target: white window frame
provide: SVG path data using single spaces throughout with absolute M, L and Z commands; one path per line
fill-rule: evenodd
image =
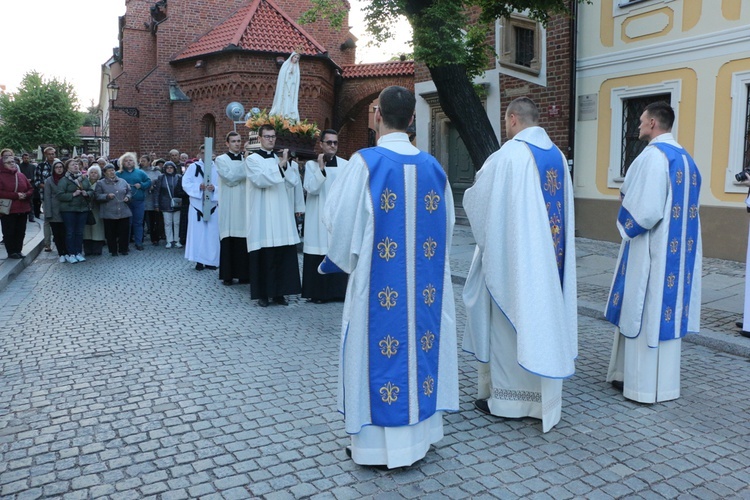
M 607 187 L 619 189 L 624 179 L 620 174 L 620 170 L 622 158 L 622 143 L 623 101 L 628 99 L 658 94 L 670 93 L 671 99 L 670 104 L 675 112 L 675 121 L 671 132 L 677 139 L 678 125 L 678 104 L 681 99 L 681 80 L 670 80 L 646 86 L 612 88 L 610 96 L 611 121 L 610 126 L 610 152 L 608 172 Z
M 652 7 L 673 2 L 675 0 L 621 0 L 613 2 L 613 16 L 616 17 L 628 14 L 638 9 L 645 7 L 645 6 Z
M 748 85 L 750 85 L 750 71 L 745 71 L 732 74 L 731 95 L 732 102 L 731 106 L 730 131 L 728 158 L 728 164 L 725 171 L 725 184 L 724 189 L 726 193 L 747 193 L 748 188 L 738 184 L 734 177 L 741 170 L 744 151 L 746 118 L 748 99 Z

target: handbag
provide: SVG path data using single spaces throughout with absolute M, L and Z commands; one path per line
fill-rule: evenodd
M 0 216 L 5 215 L 9 215 L 10 213 L 12 203 L 13 199 L 0 199 Z M 16 172 L 15 179 L 15 186 L 14 191 L 17 191 L 18 187 L 18 172 Z
M 173 208 L 181 208 L 182 206 L 182 199 L 180 198 L 174 198 L 171 191 L 169 183 L 169 180 L 165 178 L 164 181 L 166 185 L 170 199 L 170 207 Z
M 93 210 L 89 209 L 87 213 L 87 217 L 86 222 L 85 224 L 90 226 L 96 224 L 96 220 L 94 215 Z

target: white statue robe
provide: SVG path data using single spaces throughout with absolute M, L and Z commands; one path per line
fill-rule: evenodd
M 337 155 L 336 159 L 337 167 L 325 167 L 325 176 L 320 169 L 318 162 L 314 160 L 308 161 L 305 166 L 304 188 L 307 193 L 307 198 L 305 203 L 306 209 L 303 253 L 314 255 L 326 255 L 328 248 L 328 232 L 323 222 L 323 212 L 331 187 L 348 162 Z
M 408 397 L 410 425 L 386 426 L 372 424 L 376 412 L 371 405 L 379 403 L 379 396 L 375 396 L 376 403 L 371 401 L 370 382 L 369 355 L 378 356 L 384 351 L 369 351 L 371 307 L 379 307 L 370 300 L 373 253 L 379 244 L 375 239 L 375 209 L 370 192 L 370 173 L 361 154 L 356 153 L 333 185 L 324 209 L 324 221 L 330 232 L 327 257 L 320 266 L 323 272 L 329 260 L 350 276 L 344 304 L 338 386 L 338 408 L 345 416 L 345 431 L 351 435 L 352 458 L 356 463 L 366 465 L 386 465 L 390 468 L 410 465 L 424 457 L 431 445 L 443 437 L 442 412 L 458 410 L 458 381 L 455 321 L 455 308 L 448 255 L 455 218 L 451 190 L 446 178 L 444 188 L 440 189 L 445 209 L 445 260 L 442 272 L 442 309 L 436 312 L 440 333 L 438 350 L 429 354 L 438 356 L 439 371 L 435 380 L 436 394 L 432 394 L 437 411 L 426 419 L 420 420 L 414 415 L 420 384 L 414 378 L 402 397 Z M 396 200 L 415 210 L 425 207 L 425 201 L 416 195 L 418 172 L 414 165 L 405 164 L 406 200 Z M 379 138 L 379 146 L 399 154 L 413 156 L 420 151 L 411 145 L 405 133 L 392 133 Z M 395 329 L 412 340 L 401 345 L 413 363 L 423 332 L 417 332 L 413 320 Z M 421 306 L 422 295 L 412 274 L 410 288 L 399 300 L 413 308 Z M 417 259 L 423 243 L 412 241 L 407 235 L 407 247 L 394 250 L 410 255 L 408 245 L 415 245 L 411 250 Z M 378 349 L 384 349 L 387 334 L 383 333 Z M 407 223 L 406 227 L 414 228 L 419 225 Z
M 622 381 L 624 385 L 623 396 L 645 404 L 676 399 L 680 394 L 680 372 L 681 338 L 685 333 L 698 333 L 701 305 L 702 246 L 700 232 L 699 205 L 700 175 L 689 156 L 674 139 L 670 132 L 654 138 L 630 166 L 621 189 L 622 203 L 617 225 L 623 239 L 605 315 L 617 327 L 606 381 Z M 679 149 L 683 154 L 671 173 L 668 157 L 658 148 L 664 145 Z M 669 291 L 676 291 L 675 304 L 668 304 Z
M 184 192 L 189 195 L 190 204 L 188 212 L 189 221 L 185 251 L 185 256 L 187 260 L 210 266 L 218 266 L 220 253 L 218 205 L 218 198 L 216 189 L 211 194 L 211 199 L 213 211 L 208 222 L 202 217 L 203 207 L 203 192 L 200 188 L 200 184 L 204 183 L 203 162 L 198 160 L 189 166 L 182 178 L 182 184 Z M 216 168 L 212 168 L 211 183 L 217 187 L 219 177 Z
M 285 61 L 280 69 L 277 79 L 277 84 L 272 107 L 269 113 L 271 115 L 279 115 L 299 121 L 298 102 L 300 79 L 300 68 L 299 61 L 293 63 L 292 58 L 297 54 L 293 51 L 289 58 Z
M 294 186 L 287 184 L 287 192 L 290 203 L 290 208 L 293 213 L 305 213 L 305 200 L 302 181 L 301 180 Z M 293 161 L 289 161 L 289 169 L 293 170 L 298 178 L 302 179 L 299 172 L 299 167 L 297 163 Z
M 222 154 L 215 159 L 214 166 L 219 177 L 218 190 L 217 194 L 220 205 L 218 210 L 220 238 L 232 237 L 245 238 L 247 229 L 246 212 L 246 173 L 243 159 L 232 160 L 227 154 Z
M 283 175 L 280 171 L 277 157 L 264 158 L 260 153 L 256 152 L 246 157 L 245 164 L 247 178 L 246 187 L 247 218 L 246 231 L 248 253 L 263 248 L 291 245 L 296 245 L 300 241 L 292 208 L 294 200 L 290 201 L 287 186 L 294 188 L 300 183 L 298 171 L 292 168 L 287 168 Z
M 564 156 L 554 145 L 542 127 L 529 127 L 520 132 L 489 157 L 476 176 L 475 184 L 465 192 L 463 203 L 477 246 L 463 294 L 467 315 L 463 349 L 474 354 L 479 362 L 478 398 L 487 399 L 491 414 L 511 418 L 530 417 L 542 419 L 543 432 L 549 431 L 561 419 L 562 379 L 574 375 L 577 352 L 577 297 L 573 191 Z M 547 179 L 546 184 L 564 192 L 559 213 L 564 215 L 564 235 L 553 239 L 553 222 L 547 209 L 536 161 L 527 143 L 559 155 L 559 161 L 564 163 L 563 178 Z M 565 253 L 558 253 L 563 242 Z M 560 265 L 563 270 L 561 284 Z

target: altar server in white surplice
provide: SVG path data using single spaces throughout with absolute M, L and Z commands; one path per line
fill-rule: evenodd
M 348 162 L 336 155 L 338 147 L 338 136 L 336 130 L 328 129 L 322 132 L 320 141 L 323 152 L 318 156 L 317 161 L 313 160 L 308 161 L 305 166 L 304 188 L 307 193 L 304 229 L 302 295 L 317 305 L 332 300 L 341 300 L 345 298 L 348 276 L 344 273 L 337 273 L 321 275 L 317 271 L 319 265 L 328 251 L 328 233 L 322 219 L 324 207 L 333 184 Z
M 289 151 L 285 148 L 279 158 L 273 151 L 277 134 L 272 125 L 262 125 L 259 131 L 261 148 L 249 155 L 245 161 L 247 179 L 246 183 L 247 197 L 247 245 L 250 262 L 251 299 L 257 299 L 260 307 L 268 307 L 270 297 L 278 305 L 289 305 L 285 295 L 300 293 L 301 288 L 296 246 L 300 241 L 293 212 L 294 202 L 290 198 L 288 187 L 293 188 L 299 184 L 300 180 L 297 170 L 289 167 Z
M 700 174 L 692 158 L 675 140 L 670 132 L 676 115 L 665 101 L 648 104 L 640 117 L 639 138 L 650 143 L 630 166 L 621 189 L 622 204 L 616 224 L 623 240 L 605 313 L 608 320 L 617 326 L 607 378 L 627 398 L 643 403 L 652 403 L 675 399 L 680 396 L 680 373 L 681 337 L 699 331 L 701 303 L 702 247 L 699 211 Z
M 236 278 L 241 283 L 249 283 L 249 262 L 246 237 L 247 224 L 246 217 L 246 174 L 242 150 L 242 139 L 239 133 L 232 131 L 227 134 L 226 138 L 227 152 L 217 157 L 214 166 L 219 176 L 218 195 L 220 206 L 218 211 L 220 238 L 220 258 L 219 277 L 225 285 L 232 285 Z
M 507 142 L 487 160 L 476 176 L 475 184 L 465 192 L 463 203 L 477 246 L 463 294 L 467 315 L 463 349 L 474 354 L 478 361 L 478 399 L 474 405 L 482 412 L 506 418 L 531 417 L 541 419 L 543 432 L 548 432 L 561 418 L 563 379 L 574 375 L 577 352 L 577 297 L 574 225 L 573 191 L 565 157 L 538 124 L 539 114 L 536 103 L 522 96 L 509 104 L 505 116 Z
M 454 302 L 449 262 L 449 255 L 454 219 L 453 200 L 445 172 L 435 158 L 410 145 L 406 130 L 412 119 L 415 106 L 414 95 L 403 87 L 389 87 L 381 92 L 374 117 L 376 130 L 380 136 L 377 147 L 361 150 L 353 156 L 333 186 L 324 210 L 324 222 L 329 229 L 328 252 L 320 266 L 321 272 L 345 272 L 350 274 L 343 315 L 338 392 L 338 408 L 345 416 L 345 431 L 351 435 L 351 444 L 345 451 L 357 464 L 391 468 L 408 466 L 424 457 L 430 446 L 443 438 L 443 411 L 458 411 L 458 382 Z
M 218 202 L 216 187 L 219 179 L 215 168 L 212 168 L 210 184 L 204 180 L 204 150 L 201 146 L 198 160 L 189 166 L 182 178 L 182 188 L 189 197 L 190 203 L 188 214 L 189 220 L 185 252 L 185 259 L 196 262 L 195 270 L 202 270 L 206 268 L 215 270 L 219 264 L 220 250 L 218 213 L 216 213 Z M 207 223 L 203 213 L 203 195 L 206 190 L 210 193 L 212 205 L 210 218 Z

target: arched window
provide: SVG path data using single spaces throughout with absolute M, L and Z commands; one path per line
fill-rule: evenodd
M 205 114 L 201 120 L 201 129 L 202 137 L 210 137 L 215 139 L 216 135 L 216 122 L 215 117 L 211 114 Z

